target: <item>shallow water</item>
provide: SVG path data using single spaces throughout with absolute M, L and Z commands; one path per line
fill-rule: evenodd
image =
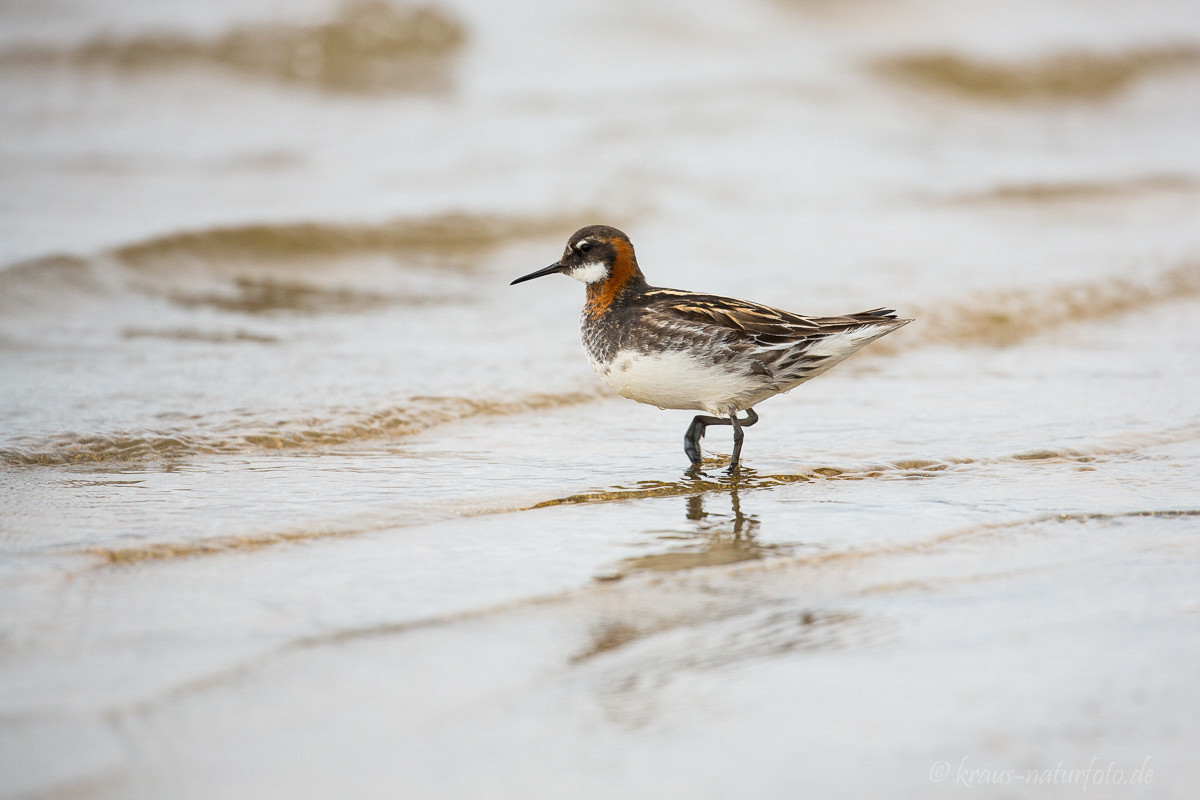
M 417 13 L 407 6 L 249 3 L 63 3 L 0 3 L 0 794 L 85 797 L 414 796 L 926 796 L 934 794 L 1185 797 L 1198 780 L 1200 538 L 1200 16 L 1188 2 L 1097 9 L 1092 3 L 856 2 L 446 4 Z M 578 284 L 551 278 L 509 288 L 508 281 L 553 261 L 575 227 L 596 221 L 626 229 L 651 283 L 735 295 L 809 314 L 836 314 L 886 305 L 918 320 L 813 382 L 759 407 L 737 477 L 726 474 L 728 430 L 710 430 L 702 470 L 688 473 L 680 442 L 689 415 L 636 405 L 607 393 L 589 371 L 577 342 Z

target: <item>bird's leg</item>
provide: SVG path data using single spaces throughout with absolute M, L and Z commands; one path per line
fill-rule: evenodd
M 710 425 L 733 425 L 735 429 L 734 437 L 735 445 L 731 468 L 736 467 L 743 435 L 740 429 L 751 426 L 757 422 L 759 418 L 754 409 L 746 409 L 747 417 L 742 420 L 737 420 L 735 415 L 731 414 L 729 418 L 724 418 L 702 415 L 696 415 L 684 436 L 684 450 L 693 464 L 700 464 L 702 459 L 700 447 L 700 440 L 705 434 L 706 427 Z
M 733 427 L 733 433 L 734 447 L 729 469 L 731 472 L 737 469 L 741 450 L 744 438 L 743 428 L 751 426 L 758 421 L 758 416 L 753 409 L 747 409 L 747 417 L 743 420 L 738 420 L 736 413 L 731 413 L 729 419 L 730 423 Z
M 744 433 L 735 412 L 731 413 L 729 418 L 730 422 L 733 427 L 733 439 L 734 445 L 730 464 L 729 471 L 733 472 L 737 470 L 740 453 L 742 446 L 744 437 Z
M 684 451 L 693 464 L 699 464 L 702 459 L 700 448 L 700 439 L 704 436 L 706 427 L 710 425 L 726 425 L 731 424 L 729 420 L 717 417 L 702 415 L 697 415 L 685 433 L 684 442 Z

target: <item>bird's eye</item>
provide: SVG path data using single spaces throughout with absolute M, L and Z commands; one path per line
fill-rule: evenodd
M 580 242 L 577 246 L 578 251 L 582 253 L 586 253 L 592 248 L 592 244 L 585 240 Z

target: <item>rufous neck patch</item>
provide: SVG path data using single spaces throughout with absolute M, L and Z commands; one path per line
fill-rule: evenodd
M 627 241 L 616 239 L 611 242 L 616 254 L 616 259 L 612 266 L 611 272 L 607 279 L 587 286 L 587 298 L 585 308 L 589 316 L 593 318 L 600 316 L 608 310 L 623 290 L 633 281 L 642 277 L 634 255 L 632 245 Z

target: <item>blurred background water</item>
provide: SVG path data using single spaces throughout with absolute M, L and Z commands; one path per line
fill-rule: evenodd
M 1193 3 L 757 0 L 753 2 L 368 2 L 3 0 L 0 20 L 0 792 L 11 797 L 490 796 L 926 796 L 936 794 L 1074 796 L 1085 779 L 1041 772 L 1114 766 L 1089 795 L 1183 797 L 1200 779 L 1200 541 L 1200 12 Z M 736 479 L 723 473 L 730 443 L 712 430 L 703 472 L 688 475 L 680 440 L 690 415 L 635 405 L 601 390 L 578 347 L 579 286 L 554 279 L 508 288 L 507 281 L 554 261 L 572 230 L 596 222 L 629 232 L 650 283 L 727 294 L 813 315 L 889 306 L 918 320 L 820 379 L 761 407 Z

